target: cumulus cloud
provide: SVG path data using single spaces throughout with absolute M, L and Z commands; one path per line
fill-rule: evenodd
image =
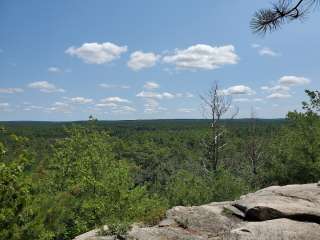
M 151 90 L 149 89 L 156 89 L 160 87 L 160 85 L 154 82 L 147 82 L 144 84 L 144 88 Z
M 48 70 L 48 72 L 57 73 L 62 72 L 62 70 L 60 68 L 56 67 L 49 67 Z
M 60 102 L 56 102 L 52 105 L 62 107 L 67 107 L 70 105 L 68 103 Z
M 13 110 L 10 105 L 10 104 L 6 102 L 2 102 L 2 104 L 0 101 L 0 111 L 9 112 L 13 111 Z
M 114 113 L 126 113 L 135 112 L 136 110 L 135 108 L 131 106 L 123 105 L 125 103 L 129 103 L 131 102 L 126 99 L 123 99 L 119 97 L 112 97 L 104 99 L 103 100 L 102 98 L 101 103 L 96 104 L 95 107 L 98 109 L 104 108 L 108 108 Z
M 75 97 L 71 98 L 67 98 L 71 101 L 70 102 L 77 104 L 85 104 L 92 103 L 93 101 L 93 99 L 81 97 Z
M 2 108 L 9 107 L 9 103 L 0 103 L 0 108 Z
M 190 69 L 205 69 L 210 70 L 215 69 L 227 64 L 235 64 L 238 62 L 239 58 L 235 52 L 235 49 L 233 45 L 229 45 L 218 47 L 202 44 L 198 44 L 189 47 L 189 48 L 181 50 L 177 49 L 173 55 L 168 55 L 163 58 L 164 63 L 174 64 L 177 68 Z
M 69 104 L 62 102 L 55 102 L 51 107 L 47 107 L 42 109 L 46 112 L 56 112 L 68 114 L 72 113 L 72 108 Z
M 108 97 L 100 100 L 101 102 L 106 103 L 130 103 L 130 101 L 126 99 L 115 96 L 116 97 Z
M 45 107 L 33 105 L 27 104 L 26 105 L 28 106 L 24 106 L 26 107 L 22 110 L 26 111 L 39 110 L 45 109 L 43 108 Z
M 94 106 L 101 108 L 110 107 L 117 107 L 118 105 L 118 104 L 111 102 L 108 102 L 104 103 L 99 103 Z
M 114 107 L 112 110 L 113 113 L 118 113 L 122 114 L 125 113 L 123 114 L 127 113 L 134 112 L 137 110 L 133 107 L 129 106 L 116 106 L 118 107 Z
M 284 76 L 279 79 L 279 84 L 283 85 L 284 86 L 288 86 L 288 87 L 300 85 L 305 85 L 310 83 L 310 81 L 309 79 L 304 77 L 290 76 Z
M 262 85 L 261 90 L 274 93 L 277 92 L 287 92 L 291 89 L 289 87 L 281 85 L 277 85 L 273 86 L 263 86 Z
M 110 84 L 102 83 L 98 85 L 103 88 L 111 88 L 109 89 L 114 88 L 128 89 L 131 87 L 127 85 L 118 85 Z
M 159 105 L 161 104 L 156 100 L 152 98 L 147 98 L 146 100 L 145 98 L 144 111 L 146 113 L 157 113 L 162 111 L 166 111 L 167 109 Z
M 267 96 L 267 98 L 272 99 L 280 99 L 289 98 L 292 96 L 291 92 L 291 88 L 295 86 L 301 85 L 305 85 L 311 82 L 310 81 L 309 79 L 304 77 L 290 76 L 283 76 L 278 80 L 278 84 L 273 86 L 264 86 L 260 88 L 267 93 L 271 93 Z
M 268 47 L 261 46 L 260 44 L 252 44 L 251 47 L 257 49 L 260 56 L 269 56 L 273 57 L 280 56 L 280 53 L 279 53 Z
M 236 98 L 232 100 L 235 102 L 263 102 L 263 99 L 261 98 Z
M 188 92 L 184 93 L 178 93 L 162 92 L 158 93 L 160 92 L 146 91 L 141 91 L 136 95 L 137 97 L 146 98 L 151 98 L 160 100 L 163 99 L 169 99 L 185 97 L 186 98 L 191 98 L 195 96 L 193 94 Z
M 172 99 L 176 97 L 177 96 L 173 94 L 168 92 L 163 92 L 162 95 L 162 97 L 168 99 Z
M 243 85 L 236 85 L 223 90 L 221 90 L 221 93 L 225 95 L 253 95 L 256 93 L 250 87 Z
M 163 99 L 171 99 L 176 97 L 175 94 L 174 94 L 167 92 L 159 93 L 146 91 L 142 91 L 135 96 L 145 98 Z
M 192 93 L 188 92 L 187 92 L 183 95 L 188 98 L 193 98 L 194 96 Z
M 264 56 L 270 56 L 272 57 L 279 56 L 279 53 L 276 52 L 270 48 L 266 47 L 264 47 L 259 50 L 259 55 Z
M 251 101 L 247 98 L 237 98 L 232 101 L 236 102 L 246 102 Z
M 94 43 L 85 43 L 80 47 L 77 48 L 73 46 L 70 47 L 64 52 L 72 56 L 76 56 L 82 60 L 86 63 L 93 64 L 99 64 L 108 63 L 120 57 L 121 54 L 126 52 L 127 50 L 127 46 L 119 46 L 109 42 L 101 43 L 92 42 Z
M 190 113 L 195 111 L 195 109 L 191 108 L 181 108 L 177 109 L 178 112 L 185 113 Z
M 19 93 L 23 92 L 24 90 L 20 88 L 0 88 L 0 94 L 2 93 L 6 94 L 10 94 Z
M 137 52 L 133 52 L 130 56 L 130 60 L 128 62 L 128 67 L 135 71 L 141 70 L 141 69 L 145 68 L 149 68 L 154 66 L 158 60 L 159 60 L 160 56 L 155 54 L 151 52 L 150 53 L 146 53 L 139 51 L 135 51 Z
M 273 93 L 267 96 L 267 98 L 272 99 L 279 99 L 290 98 L 291 96 L 291 94 L 287 93 L 275 92 L 277 93 Z
M 27 86 L 30 88 L 37 89 L 41 91 L 42 92 L 48 93 L 59 92 L 65 92 L 65 90 L 61 88 L 58 88 L 53 84 L 46 81 L 38 81 L 36 82 L 31 83 Z

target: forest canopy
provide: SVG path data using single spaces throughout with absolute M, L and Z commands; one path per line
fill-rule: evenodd
M 167 208 L 177 205 L 197 205 L 217 201 L 231 200 L 243 194 L 269 185 L 316 182 L 320 177 L 320 148 L 318 139 L 320 139 L 319 96 L 318 91 L 306 91 L 310 100 L 303 103 L 304 112 L 289 112 L 285 120 L 260 120 L 255 118 L 240 120 L 220 120 L 220 124 L 224 129 L 224 141 L 228 144 L 219 152 L 219 165 L 215 168 L 206 168 L 203 164 L 210 156 L 210 149 L 206 143 L 210 129 L 210 122 L 206 120 L 181 120 L 108 122 L 93 120 L 76 123 L 4 123 L 1 131 L 0 160 L 0 239 L 71 239 L 77 235 L 91 229 L 108 225 L 111 234 L 123 234 L 133 222 L 142 222 L 147 225 L 156 223 L 162 219 Z

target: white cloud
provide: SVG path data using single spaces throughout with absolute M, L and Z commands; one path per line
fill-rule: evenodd
M 68 107 L 69 105 L 69 104 L 62 102 L 56 102 L 52 105 L 62 107 Z
M 265 86 L 261 87 L 261 91 L 262 90 L 273 93 L 278 92 L 287 92 L 291 89 L 289 87 L 281 85 L 274 85 L 276 86 L 268 87 L 270 86 Z
M 145 98 L 163 99 L 171 99 L 176 97 L 176 95 L 168 92 L 158 93 L 154 92 L 142 91 L 135 96 Z
M 68 114 L 72 113 L 72 109 L 69 105 L 65 104 L 61 104 L 60 102 L 56 102 L 53 106 L 46 108 L 44 108 L 44 111 L 47 112 L 56 112 Z
M 267 98 L 272 99 L 280 99 L 289 98 L 292 96 L 288 93 L 287 93 L 275 92 L 277 93 L 273 93 L 267 96 Z
M 26 104 L 28 105 L 22 110 L 26 111 L 39 110 L 43 109 L 45 108 L 41 106 L 31 105 Z
M 137 97 L 148 98 L 162 99 L 163 97 L 161 93 L 150 92 L 144 91 L 142 91 L 136 95 Z
M 145 101 L 144 108 L 144 112 L 147 113 L 156 113 L 167 110 L 166 108 L 160 106 L 159 102 L 157 100 L 150 98 L 146 98 Z
M 251 101 L 247 98 L 237 98 L 232 101 L 236 102 L 246 102 Z
M 269 56 L 273 57 L 280 56 L 280 53 L 279 53 L 268 47 L 261 46 L 260 44 L 251 44 L 252 48 L 258 49 L 257 50 L 260 56 Z
M 190 113 L 195 111 L 195 109 L 191 108 L 180 108 L 176 111 L 184 113 Z
M 147 82 L 144 84 L 144 88 L 151 90 L 149 89 L 156 89 L 160 87 L 160 85 L 154 82 Z
M 100 103 L 95 105 L 95 106 L 100 108 L 111 107 L 115 107 L 119 106 L 115 103 L 111 102 L 106 102 L 108 103 Z
M 188 98 L 193 98 L 194 96 L 192 93 L 188 92 L 187 92 L 183 95 Z
M 290 76 L 282 76 L 278 81 L 278 85 L 270 86 L 272 87 L 266 86 L 261 87 L 262 90 L 267 92 L 271 94 L 267 96 L 267 98 L 272 99 L 280 99 L 289 98 L 293 95 L 292 94 L 291 88 L 295 86 L 302 85 L 304 85 L 310 83 L 310 80 L 304 77 Z
M 65 90 L 61 88 L 58 88 L 53 84 L 46 81 L 37 81 L 39 82 L 34 82 L 29 84 L 28 87 L 31 88 L 41 90 L 39 91 L 47 93 L 60 92 L 65 92 Z
M 140 70 L 144 68 L 149 68 L 154 66 L 158 60 L 159 60 L 160 56 L 155 54 L 151 52 L 150 53 L 146 53 L 139 51 L 135 51 L 137 52 L 133 52 L 130 56 L 130 59 L 127 64 L 129 68 L 136 71 Z
M 109 101 L 104 101 L 106 102 L 96 104 L 95 107 L 99 109 L 104 108 L 110 108 L 113 113 L 126 113 L 135 112 L 136 110 L 134 107 L 125 105 L 118 105 L 125 102 L 120 100 L 120 102 L 118 101 L 113 102 L 114 98 L 115 99 L 119 100 L 118 97 L 112 97 L 112 99 L 108 99 L 108 100 Z M 110 102 L 109 100 L 111 100 L 113 100 Z M 105 100 L 104 98 L 103 100 Z
M 266 47 L 264 47 L 259 50 L 259 55 L 264 56 L 273 56 L 271 57 L 279 56 L 279 53 L 276 52 L 270 48 Z
M 174 94 L 167 92 L 163 92 L 165 93 L 162 93 L 163 98 L 170 99 L 172 99 L 176 97 Z
M 137 97 L 146 98 L 151 98 L 160 100 L 163 99 L 170 99 L 183 97 L 187 98 L 191 98 L 195 96 L 194 95 L 188 92 L 184 93 L 179 93 L 161 92 L 161 93 L 149 91 L 141 91 L 136 95 Z
M 124 99 L 116 96 L 114 97 L 110 97 L 99 100 L 104 103 L 113 103 L 111 102 L 116 103 L 130 103 L 130 101 L 126 99 Z
M 253 95 L 256 93 L 250 87 L 243 85 L 236 85 L 223 90 L 221 90 L 221 93 L 225 95 Z
M 181 50 L 177 49 L 173 55 L 164 56 L 163 60 L 165 63 L 174 64 L 177 68 L 190 69 L 208 69 L 210 70 L 215 69 L 227 64 L 235 64 L 238 62 L 239 58 L 235 52 L 235 49 L 233 45 L 228 45 L 219 47 L 215 47 L 208 45 L 202 44 L 198 44 L 189 47 L 189 48 Z
M 279 84 L 283 85 L 284 86 L 288 86 L 288 87 L 300 85 L 305 85 L 310 83 L 310 81 L 309 79 L 304 77 L 290 76 L 284 76 L 279 79 Z
M 81 59 L 86 63 L 93 64 L 99 64 L 108 63 L 120 57 L 121 54 L 127 51 L 127 46 L 119 46 L 115 44 L 108 42 L 102 43 L 100 44 L 95 42 L 93 43 L 84 43 L 81 47 L 77 48 L 73 46 L 68 48 L 65 52 L 66 53 L 72 56 L 75 56 Z
M 103 88 L 115 88 L 128 89 L 131 87 L 127 85 L 118 85 L 108 84 L 102 83 L 98 85 Z
M 119 106 L 115 107 L 112 111 L 114 113 L 127 113 L 134 112 L 137 110 L 133 107 L 129 106 Z
M 235 102 L 263 102 L 263 99 L 261 98 L 255 98 L 251 99 L 247 98 L 236 98 L 232 100 Z
M 62 72 L 62 70 L 60 68 L 56 67 L 49 67 L 48 70 L 49 72 L 56 73 Z
M 0 93 L 11 94 L 24 92 L 24 90 L 20 88 L 0 88 Z
M 72 103 L 79 104 L 85 104 L 92 103 L 93 101 L 93 99 L 81 97 L 72 97 L 74 98 L 69 98 L 69 99 Z
M 8 107 L 9 105 L 9 103 L 0 103 L 0 107 L 3 108 L 4 107 Z
M 13 110 L 11 109 L 10 108 L 10 104 L 5 102 L 1 103 L 0 104 L 0 111 L 2 111 L 9 112 Z

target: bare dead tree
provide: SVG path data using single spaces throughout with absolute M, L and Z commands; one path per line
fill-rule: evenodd
M 221 125 L 221 119 L 230 109 L 232 101 L 232 97 L 223 93 L 223 91 L 219 90 L 218 82 L 215 82 L 208 92 L 204 95 L 200 95 L 203 105 L 203 113 L 205 117 L 210 119 L 210 133 L 209 139 L 206 140 L 205 143 L 207 150 L 206 157 L 209 163 L 210 168 L 211 172 L 217 170 L 219 164 L 220 158 L 220 153 L 226 145 L 226 142 L 224 141 L 225 129 Z M 237 114 L 232 114 L 233 119 Z M 207 170 L 206 164 L 204 162 L 204 166 Z
M 262 149 L 263 145 L 259 139 L 257 135 L 256 128 L 256 113 L 252 107 L 251 111 L 250 128 L 249 132 L 250 136 L 249 137 L 249 141 L 247 145 L 247 151 L 246 155 L 250 162 L 251 166 L 251 172 L 255 177 L 258 173 L 258 169 L 261 158 L 263 153 Z
M 276 30 L 286 23 L 295 20 L 299 19 L 301 20 L 305 18 L 309 13 L 319 5 L 320 0 L 278 0 L 278 2 L 272 4 L 272 6 L 268 9 L 261 9 L 256 12 L 253 17 L 251 21 L 251 28 L 254 33 L 263 34 Z

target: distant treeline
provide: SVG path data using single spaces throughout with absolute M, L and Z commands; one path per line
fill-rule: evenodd
M 212 161 L 212 147 L 216 140 L 211 135 L 211 121 L 193 119 L 114 121 L 102 121 L 91 118 L 87 121 L 73 122 L 1 122 L 0 149 L 0 239 L 71 239 L 75 236 L 88 230 L 108 224 L 110 234 L 123 234 L 133 222 L 143 222 L 147 224 L 153 224 L 161 219 L 169 207 L 177 205 L 194 205 L 234 199 L 247 192 L 271 185 L 314 182 L 320 180 L 320 121 L 318 113 L 319 105 L 311 95 L 310 104 L 304 103 L 304 113 L 289 112 L 286 119 L 245 119 L 221 120 L 219 127 L 223 132 L 219 140 L 222 147 L 215 157 L 214 168 Z

